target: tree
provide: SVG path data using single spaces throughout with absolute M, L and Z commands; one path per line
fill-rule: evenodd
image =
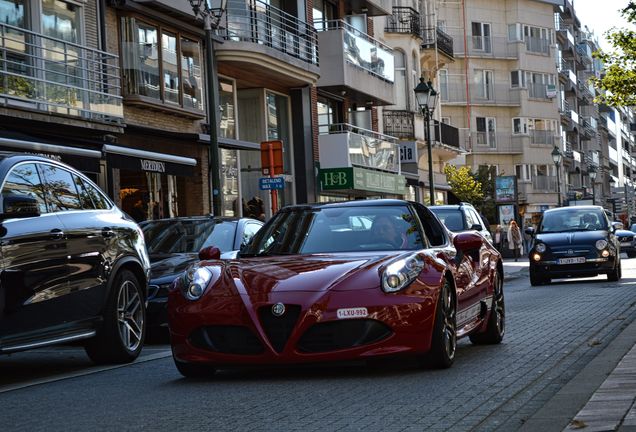
M 482 185 L 475 177 L 470 169 L 465 166 L 459 168 L 453 165 L 446 165 L 444 169 L 448 183 L 454 195 L 463 202 L 468 202 L 474 204 L 479 204 L 483 199 L 484 195 L 482 191 Z
M 607 35 L 608 39 L 614 50 L 606 53 L 598 51 L 593 55 L 604 63 L 604 70 L 602 78 L 592 78 L 593 85 L 605 92 L 597 97 L 597 101 L 615 107 L 636 105 L 636 30 L 631 28 L 612 29 Z M 620 10 L 622 15 L 632 26 L 636 24 L 636 0 L 630 0 L 627 6 Z
M 488 166 L 480 165 L 475 176 L 476 180 L 482 185 L 483 198 L 482 202 L 478 204 L 478 208 L 481 214 L 485 216 L 490 221 L 495 221 L 496 219 L 495 184 L 497 175 L 497 169 L 495 165 Z

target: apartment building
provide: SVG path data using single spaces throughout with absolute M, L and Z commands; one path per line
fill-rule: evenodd
M 425 203 L 431 203 L 429 195 L 428 143 L 425 132 L 425 120 L 415 98 L 414 89 L 419 83 L 421 77 L 432 82 L 433 87 L 439 90 L 438 71 L 454 61 L 453 39 L 437 25 L 434 10 L 434 1 L 395 1 L 392 10 L 392 14 L 386 17 L 383 38 L 393 50 L 395 67 L 395 103 L 382 108 L 382 126 L 385 134 L 398 138 L 401 151 L 402 172 L 407 182 L 407 197 Z M 440 120 L 440 109 L 436 105 L 433 114 L 435 119 L 429 123 L 435 196 L 432 202 L 437 203 L 447 202 L 449 188 L 443 170 L 446 163 L 463 153 L 460 143 L 459 129 Z
M 557 173 L 551 154 L 555 146 L 562 147 L 557 94 L 557 75 L 555 65 L 554 7 L 560 1 L 508 0 L 503 1 L 483 0 L 472 0 L 464 2 L 438 2 L 437 24 L 454 39 L 454 61 L 438 71 L 444 120 L 461 129 L 467 150 L 465 161 L 475 171 L 481 166 L 495 166 L 499 176 L 515 176 L 517 193 L 513 203 L 517 218 L 530 221 L 537 218 L 542 211 L 557 204 Z

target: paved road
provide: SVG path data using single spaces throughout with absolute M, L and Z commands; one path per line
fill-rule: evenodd
M 145 349 L 140 363 L 116 368 L 92 367 L 79 348 L 49 349 L 0 358 L 0 429 L 4 431 L 21 430 L 241 430 L 322 430 L 454 430 L 516 430 L 566 383 L 571 379 L 636 317 L 636 259 L 623 261 L 624 279 L 617 283 L 609 283 L 603 276 L 594 280 L 558 282 L 548 286 L 530 287 L 526 276 L 506 284 L 508 327 L 503 345 L 474 347 L 467 341 L 461 341 L 454 367 L 449 370 L 419 370 L 410 361 L 389 361 L 366 367 L 362 365 L 226 371 L 206 382 L 181 379 L 170 358 L 156 358 L 169 354 L 165 346 L 155 345 Z

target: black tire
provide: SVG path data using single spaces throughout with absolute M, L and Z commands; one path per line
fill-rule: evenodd
M 431 343 L 431 348 L 428 354 L 420 359 L 420 364 L 426 367 L 430 366 L 443 369 L 451 367 L 455 358 L 457 344 L 456 329 L 456 306 L 454 294 L 449 281 L 445 278 L 439 294 L 435 315 L 435 319 Z
M 85 344 L 86 353 L 97 364 L 115 363 L 126 363 L 134 361 L 140 353 L 143 347 L 146 329 L 145 306 L 145 296 L 135 275 L 130 270 L 122 270 L 115 276 L 105 309 L 102 326 L 98 331 L 97 335 Z
M 493 298 L 490 315 L 488 321 L 486 330 L 481 333 L 471 334 L 469 337 L 473 344 L 497 344 L 501 342 L 505 333 L 505 304 L 503 288 L 503 283 L 499 274 L 496 272 L 494 283 Z
M 189 363 L 183 362 L 177 360 L 173 358 L 174 362 L 177 369 L 181 375 L 187 378 L 210 378 L 216 373 L 216 369 L 210 365 L 202 364 Z
M 530 283 L 532 286 L 536 286 L 541 285 L 545 283 L 545 279 L 539 276 L 536 271 L 532 270 L 531 269 L 529 273 L 530 279 Z
M 617 262 L 614 269 L 609 273 L 608 272 L 607 277 L 608 281 L 616 282 L 620 280 L 622 276 L 622 268 L 621 263 L 619 258 L 617 256 Z

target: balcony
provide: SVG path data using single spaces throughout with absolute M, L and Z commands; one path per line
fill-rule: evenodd
M 556 35 L 559 42 L 563 45 L 569 44 L 572 48 L 575 44 L 575 39 L 572 32 L 568 26 L 564 22 L 560 14 L 556 12 L 555 17 L 555 25 Z
M 560 143 L 560 138 L 555 131 L 545 130 L 534 130 L 534 129 L 530 131 L 531 143 L 535 145 L 546 145 L 552 147 Z
M 523 136 L 513 136 L 509 134 L 492 132 L 472 132 L 473 138 L 473 146 L 472 153 L 477 154 L 487 154 L 491 153 L 498 154 L 523 154 Z
M 94 49 L 49 37 L 30 31 L 0 23 L 0 105 L 7 107 L 33 110 L 91 121 L 118 125 L 122 123 L 123 113 L 118 56 Z
M 582 62 L 587 65 L 592 64 L 593 60 L 591 47 L 587 44 L 587 43 L 583 42 L 576 45 L 576 50 L 579 55 Z
M 520 106 L 520 89 L 510 89 L 509 84 L 480 84 L 470 83 L 469 86 L 471 104 L 478 105 L 489 105 Z M 463 76 L 459 75 L 449 76 L 447 85 L 440 85 L 441 102 L 445 104 L 465 104 L 469 101 L 466 95 L 466 84 Z
M 419 12 L 410 7 L 404 7 L 394 6 L 392 15 L 389 15 L 386 20 L 385 33 L 394 33 L 409 34 L 421 38 L 422 36 L 422 31 L 421 18 Z
M 583 139 L 592 139 L 596 137 L 596 132 L 597 124 L 596 120 L 590 117 L 582 118 L 582 124 L 581 122 L 582 127 L 580 132 Z
M 509 41 L 507 36 L 468 36 L 468 56 L 472 57 L 485 58 L 512 59 L 517 59 L 519 55 L 519 46 L 523 41 L 513 42 Z M 460 57 L 464 56 L 466 50 L 465 48 L 463 35 L 453 33 L 452 37 L 455 42 L 454 53 L 456 57 Z
M 394 57 L 391 49 L 368 35 L 357 30 L 343 21 L 330 21 L 318 34 L 318 39 L 321 52 L 322 66 L 317 86 L 335 94 L 341 94 L 345 92 L 353 103 L 364 105 L 371 103 L 377 105 L 392 105 L 394 100 Z
M 532 187 L 535 191 L 548 192 L 552 192 L 556 191 L 557 187 L 557 178 L 553 176 L 536 176 L 532 178 Z
M 450 125 L 435 120 L 432 133 L 431 132 L 432 137 L 435 141 L 444 145 L 452 147 L 460 151 L 460 144 L 459 129 Z
M 349 0 L 345 2 L 344 1 L 345 15 L 352 15 L 365 14 L 370 17 L 375 16 L 391 15 L 392 0 Z
M 312 25 L 260 0 L 248 0 L 244 2 L 229 2 L 219 26 L 218 36 L 226 41 L 215 46 L 218 64 L 232 66 L 246 74 L 272 79 L 278 83 L 287 86 L 314 84 L 319 76 L 317 34 Z
M 333 124 L 329 126 L 329 133 L 319 135 L 319 144 L 320 164 L 321 168 L 332 168 L 357 167 L 368 168 L 396 173 L 400 173 L 400 161 L 399 148 L 396 138 L 364 129 L 348 124 Z
M 586 105 L 593 105 L 594 103 L 595 91 L 593 87 L 587 84 L 580 80 L 578 83 L 579 97 Z
M 425 141 L 424 132 L 424 124 L 423 117 L 419 114 L 413 112 L 401 110 L 384 110 L 383 114 L 384 134 L 404 140 L 417 141 Z M 431 139 L 436 143 L 455 148 L 459 151 L 460 145 L 459 130 L 453 126 L 434 120 L 432 125 L 431 134 Z
M 433 48 L 436 46 L 438 50 L 453 60 L 454 56 L 454 45 L 453 38 L 438 27 L 436 28 L 424 28 L 422 48 Z

